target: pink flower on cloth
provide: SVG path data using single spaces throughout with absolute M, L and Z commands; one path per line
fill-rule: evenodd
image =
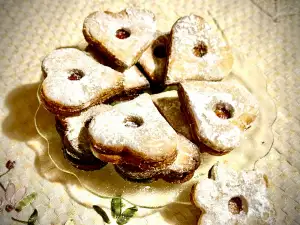
M 12 182 L 9 181 L 6 188 L 0 187 L 0 213 L 3 212 L 4 209 L 8 212 L 12 211 L 15 207 L 18 202 L 23 198 L 26 192 L 26 188 L 23 187 L 16 191 L 15 186 Z

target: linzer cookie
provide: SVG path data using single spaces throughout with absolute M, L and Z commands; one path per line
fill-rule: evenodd
M 116 71 L 110 68 L 100 64 L 80 50 L 73 48 L 67 48 L 63 49 L 59 49 L 54 51 L 43 60 L 42 67 L 46 77 L 41 86 L 40 95 L 42 102 L 46 109 L 53 113 L 66 116 L 71 115 L 78 114 L 83 110 L 97 103 L 103 102 L 113 96 L 117 95 L 123 91 L 123 74 Z
M 218 33 L 213 31 L 209 24 L 201 17 L 196 15 L 190 15 L 181 18 L 174 24 L 171 31 L 169 53 L 166 80 L 166 84 L 172 84 L 181 82 L 185 80 L 197 80 L 218 81 L 223 79 L 231 70 L 233 62 L 233 58 L 230 50 L 224 39 Z
M 148 81 L 138 68 L 135 66 L 133 66 L 123 72 L 124 76 L 124 80 L 123 84 L 124 88 L 124 91 L 126 95 L 132 95 L 137 93 L 142 90 L 144 90 L 150 88 L 150 85 Z
M 115 105 L 112 109 L 97 115 L 91 121 L 88 129 L 92 144 L 92 150 L 95 156 L 104 161 L 119 164 L 129 164 L 143 168 L 156 166 L 158 168 L 165 168 L 175 161 L 177 153 L 177 134 L 164 118 L 160 114 L 154 105 L 149 94 L 143 94 L 133 100 Z
M 185 137 L 190 140 L 192 140 L 192 137 L 189 128 L 189 124 L 183 113 L 181 111 L 181 104 L 179 100 L 178 95 L 176 90 L 171 90 L 173 91 L 168 91 L 157 94 L 151 95 L 153 101 L 155 105 L 161 114 L 168 122 L 174 129 L 177 133 L 181 134 Z
M 209 178 L 201 181 L 192 188 L 191 197 L 192 202 L 201 210 L 202 214 L 198 223 L 200 225 L 206 225 L 210 224 L 217 225 L 234 225 L 238 224 L 242 225 L 257 224 L 266 224 L 271 225 L 276 223 L 276 214 L 273 203 L 268 198 L 268 185 L 266 176 L 256 171 L 245 171 L 237 172 L 230 168 L 217 164 L 209 171 Z
M 167 51 L 169 39 L 169 33 L 156 32 L 156 37 L 154 40 L 145 52 L 144 52 L 139 60 L 139 64 L 140 64 L 151 83 L 155 85 L 161 85 L 164 83 L 167 58 Z
M 95 12 L 91 14 L 85 19 L 83 27 L 83 33 L 87 42 L 97 48 L 100 52 L 111 60 L 117 67 L 125 69 L 130 67 L 137 62 L 141 55 L 153 40 L 156 30 L 156 24 L 154 14 L 149 11 L 131 8 L 129 8 L 116 13 L 106 11 L 102 12 L 102 11 Z
M 224 154 L 239 146 L 244 130 L 248 128 L 258 115 L 258 104 L 256 100 L 246 88 L 235 82 L 217 82 L 195 81 L 180 83 L 178 91 L 181 104 L 185 115 L 189 122 L 193 138 L 199 146 L 203 143 L 215 151 L 215 153 Z
M 90 144 L 86 127 L 90 120 L 99 113 L 109 110 L 112 106 L 101 104 L 90 108 L 86 111 L 81 113 L 79 116 L 67 117 L 60 117 L 56 116 L 56 128 L 62 139 L 63 145 L 63 152 L 66 159 L 75 167 L 84 170 L 93 170 L 100 169 L 108 163 L 103 162 L 97 158 L 93 155 L 90 149 Z
M 124 89 L 122 93 L 111 98 L 107 101 L 104 103 L 108 104 L 112 104 L 113 105 L 119 102 L 121 102 L 131 100 L 138 96 L 140 94 L 144 92 L 142 91 L 149 90 L 150 88 L 150 84 L 148 81 L 142 73 L 136 66 L 133 66 L 123 72 L 124 76 L 124 80 L 123 83 Z
M 157 167 L 150 168 L 146 170 L 143 170 L 138 167 L 134 167 L 130 165 L 123 164 L 119 165 L 115 165 L 116 171 L 125 179 L 136 182 L 150 182 L 158 179 L 162 179 L 170 183 L 182 183 L 187 181 L 191 179 L 193 175 L 195 170 L 199 167 L 200 163 L 200 151 L 197 146 L 181 135 L 178 135 L 178 139 L 177 148 L 178 153 L 175 161 L 165 169 L 155 168 Z
M 121 95 L 123 97 L 127 95 L 134 95 L 138 94 L 141 90 L 144 90 L 150 88 L 150 84 L 149 82 L 140 70 L 139 70 L 135 65 L 123 71 L 123 72 L 124 77 L 123 82 L 124 89 Z M 109 60 L 103 55 L 90 45 L 88 46 L 87 46 L 85 50 L 96 60 L 100 63 L 106 66 L 108 66 L 112 68 L 113 66 Z M 118 95 L 117 98 L 119 97 Z

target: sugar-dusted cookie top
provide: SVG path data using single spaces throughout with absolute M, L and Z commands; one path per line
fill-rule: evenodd
M 164 180 L 175 183 L 178 182 L 178 183 L 185 182 L 192 178 L 193 175 L 195 170 L 199 167 L 201 161 L 200 154 L 200 149 L 193 143 L 182 135 L 178 134 L 178 139 L 177 146 L 178 154 L 175 161 L 163 172 L 164 176 Z
M 57 130 L 61 136 L 63 141 L 64 149 L 65 153 L 67 156 L 66 158 L 70 160 L 75 167 L 86 170 L 100 169 L 106 164 L 95 157 L 92 153 L 90 146 L 90 142 L 88 138 L 88 132 L 86 127 L 88 123 L 94 116 L 111 108 L 113 106 L 101 104 L 99 105 L 93 106 L 86 111 L 82 112 L 78 116 L 66 117 L 56 117 L 56 124 Z
M 169 53 L 167 70 L 166 83 L 169 84 L 177 83 L 186 80 L 200 80 L 215 81 L 222 80 L 231 70 L 233 62 L 233 58 L 228 45 L 219 33 L 213 30 L 210 26 L 202 17 L 195 15 L 190 15 L 180 18 L 173 26 L 171 32 Z
M 133 93 L 136 91 L 148 88 L 151 86 L 146 78 L 136 66 L 133 66 L 123 72 L 124 76 L 124 83 L 123 81 L 124 91 L 127 93 Z
M 157 31 L 156 36 L 154 40 L 144 53 L 142 55 L 139 60 L 139 64 L 141 65 L 149 79 L 153 84 L 158 85 L 162 85 L 164 82 L 166 71 L 166 65 L 168 57 L 167 58 L 167 53 L 169 38 L 169 33 L 164 33 Z
M 132 94 L 139 90 L 146 89 L 150 87 L 150 83 L 149 82 L 143 74 L 137 67 L 137 66 L 134 65 L 129 68 L 125 70 L 122 70 L 124 77 L 123 83 L 124 89 L 125 94 L 129 93 Z M 85 50 L 99 63 L 109 67 L 113 68 L 113 65 L 111 64 L 111 60 L 108 59 L 95 48 L 93 46 L 89 45 Z M 114 69 L 118 71 L 118 68 L 114 68 Z
M 156 24 L 154 14 L 149 11 L 131 8 L 129 8 L 116 13 L 106 11 L 102 12 L 102 11 L 95 12 L 91 14 L 85 19 L 83 27 L 83 34 L 88 42 L 98 48 L 99 51 L 106 55 L 118 65 L 127 68 L 136 63 L 143 52 L 150 44 L 154 37 L 156 29 Z
M 79 152 L 80 153 L 88 152 L 88 153 L 92 154 L 90 148 L 90 144 L 88 138 L 88 132 L 86 127 L 90 120 L 97 115 L 97 114 L 102 113 L 112 108 L 112 106 L 103 104 L 93 106 L 87 110 L 83 112 L 78 116 L 66 117 L 62 117 L 58 118 L 58 119 L 63 126 L 64 128 L 65 137 L 66 139 L 74 149 L 74 150 Z
M 42 68 L 45 73 L 46 77 L 41 86 L 41 99 L 47 109 L 56 114 L 71 115 L 77 113 L 90 106 L 98 102 L 101 102 L 119 93 L 123 90 L 123 74 L 116 71 L 110 68 L 100 64 L 80 50 L 74 48 L 56 49 L 43 60 Z
M 170 183 L 182 183 L 187 181 L 191 179 L 196 169 L 199 167 L 201 159 L 200 158 L 200 151 L 198 147 L 190 141 L 183 136 L 178 133 L 177 151 L 178 153 L 176 159 L 172 164 L 167 167 L 162 169 L 154 167 L 149 169 L 145 170 L 135 167 L 129 166 L 125 164 L 117 165 L 115 167 L 117 172 L 123 177 L 130 180 L 138 182 L 145 181 L 150 182 L 148 181 L 156 180 L 161 178 Z
M 242 225 L 275 224 L 275 216 L 276 214 L 273 203 L 268 199 L 267 180 L 267 176 L 255 171 L 245 171 L 237 172 L 223 165 L 215 164 L 209 173 L 210 180 L 209 178 L 200 181 L 194 186 L 191 193 L 191 198 L 194 204 L 201 209 L 202 214 L 197 225 L 233 225 L 237 224 Z
M 243 131 L 248 128 L 250 124 L 254 121 L 258 114 L 258 104 L 256 100 L 248 90 L 244 87 L 235 82 L 217 82 L 195 81 L 190 81 L 179 84 L 179 93 L 181 104 L 183 107 L 185 114 L 191 125 L 191 131 L 195 140 L 199 142 L 202 142 L 209 147 L 218 152 L 227 152 L 239 146 L 242 134 Z
M 118 164 L 123 163 L 135 164 L 137 165 L 142 162 L 145 163 L 158 163 L 168 161 L 169 164 L 173 162 L 177 154 L 176 148 L 177 144 L 177 134 L 164 118 L 160 114 L 154 105 L 149 94 L 143 94 L 133 100 L 115 105 L 112 109 L 98 115 L 93 118 L 88 128 L 93 148 L 97 151 L 103 154 L 107 154 L 119 158 L 113 162 Z

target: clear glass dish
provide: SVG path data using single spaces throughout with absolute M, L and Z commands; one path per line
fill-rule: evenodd
M 202 154 L 202 163 L 191 180 L 183 184 L 170 184 L 160 180 L 149 184 L 135 183 L 123 180 L 115 171 L 112 165 L 106 165 L 102 170 L 86 172 L 75 168 L 65 159 L 61 150 L 62 145 L 61 140 L 55 129 L 55 121 L 54 116 L 40 105 L 36 113 L 35 120 L 36 128 L 38 132 L 48 143 L 48 150 L 49 156 L 58 169 L 76 176 L 82 186 L 92 193 L 104 198 L 110 198 L 116 196 L 121 196 L 128 201 L 136 205 L 152 208 L 161 207 L 173 202 L 189 203 L 189 195 L 192 185 L 196 182 L 207 176 L 207 173 L 211 166 L 218 161 L 225 162 L 238 170 L 245 169 L 254 169 L 255 163 L 269 152 L 273 142 L 272 125 L 276 117 L 276 108 L 266 89 L 266 80 L 263 74 L 258 68 L 255 63 L 248 60 L 241 56 L 237 51 L 233 51 L 234 55 L 234 64 L 232 72 L 224 79 L 242 84 L 256 97 L 259 103 L 259 116 L 252 125 L 245 133 L 245 137 L 242 141 L 240 147 L 223 156 L 213 156 L 206 153 Z M 83 48 L 86 46 L 83 41 L 78 47 Z

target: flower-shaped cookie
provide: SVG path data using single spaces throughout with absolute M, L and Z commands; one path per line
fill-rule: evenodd
M 209 179 L 205 179 L 196 184 L 192 190 L 191 197 L 194 204 L 201 209 L 202 213 L 201 217 L 199 220 L 198 225 L 230 225 L 243 224 L 247 225 L 270 224 L 275 224 L 275 210 L 273 204 L 268 200 L 267 185 L 267 177 L 264 175 L 256 171 L 242 171 L 239 173 L 230 168 L 228 168 L 223 165 L 215 164 L 209 172 Z

